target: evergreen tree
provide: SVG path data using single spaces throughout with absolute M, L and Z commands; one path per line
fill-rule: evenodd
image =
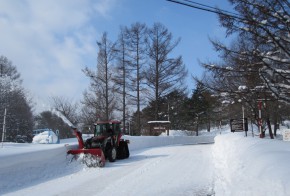
M 27 95 L 22 87 L 22 81 L 16 67 L 9 61 L 7 57 L 0 56 L 0 112 L 1 112 L 0 116 L 0 120 L 1 128 L 3 125 L 4 117 L 6 120 L 5 126 L 6 130 L 6 135 L 4 139 L 11 140 L 9 141 L 14 141 L 17 135 L 22 135 L 29 136 L 32 134 L 33 122 L 33 116 L 32 111 L 31 100 L 29 100 Z M 5 110 L 7 111 L 5 117 L 3 115 Z M 2 133 L 2 128 L 0 132 Z

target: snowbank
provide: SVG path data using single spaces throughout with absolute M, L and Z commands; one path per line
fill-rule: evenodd
M 213 154 L 215 170 L 215 195 L 222 196 L 240 195 L 242 196 L 247 195 L 280 196 L 290 195 L 290 182 L 289 178 L 290 174 L 290 143 L 276 140 L 263 139 L 248 137 L 244 137 L 244 135 L 240 133 L 229 133 L 231 134 L 221 135 L 216 137 L 213 149 Z
M 290 127 L 290 120 L 286 120 L 284 121 L 283 121 L 282 125 L 283 125 L 289 129 Z

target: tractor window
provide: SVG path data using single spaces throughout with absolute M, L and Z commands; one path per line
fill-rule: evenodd
M 108 124 L 108 129 L 114 130 L 114 128 L 112 124 Z
M 103 134 L 106 133 L 107 129 L 107 128 L 106 124 L 97 124 L 95 127 L 95 131 L 94 135 L 97 136 L 105 135 Z
M 120 131 L 120 124 L 114 124 L 114 130 L 117 135 Z
M 94 135 L 97 136 L 107 135 L 109 130 L 111 129 L 113 132 L 113 134 L 119 134 L 120 132 L 120 124 L 118 123 L 107 123 L 103 124 L 96 124 L 95 127 Z

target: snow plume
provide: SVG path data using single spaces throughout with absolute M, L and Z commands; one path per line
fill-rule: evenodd
M 56 115 L 64 121 L 62 122 L 64 122 L 71 127 L 75 126 L 61 113 L 61 112 L 53 108 L 51 111 L 52 113 Z

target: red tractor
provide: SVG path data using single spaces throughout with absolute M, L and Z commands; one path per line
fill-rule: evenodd
M 82 156 L 83 162 L 89 167 L 98 167 L 96 166 L 102 167 L 105 165 L 105 161 L 107 158 L 110 162 L 114 162 L 117 159 L 123 159 L 128 158 L 130 154 L 128 146 L 129 140 L 125 140 L 121 138 L 122 134 L 120 128 L 121 121 L 100 121 L 94 124 L 94 136 L 88 139 L 84 142 L 82 137 L 82 133 L 75 128 L 73 128 L 74 133 L 78 140 L 79 145 L 77 149 L 72 149 L 67 151 L 67 155 L 68 154 L 74 155 L 74 157 L 78 156 Z

